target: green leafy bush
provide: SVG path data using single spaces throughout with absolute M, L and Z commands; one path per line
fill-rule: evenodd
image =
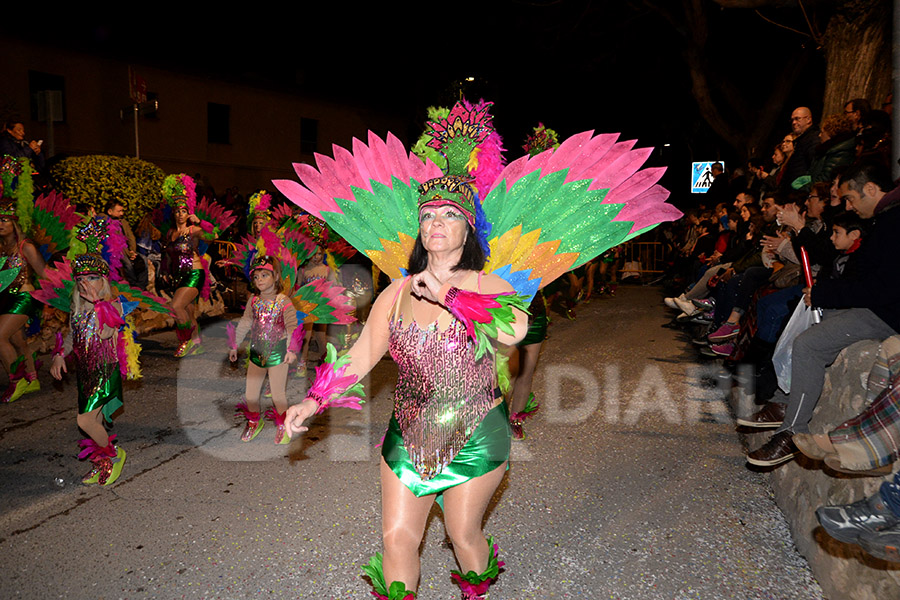
M 103 212 L 107 201 L 116 198 L 124 201 L 127 207 L 126 218 L 133 226 L 148 212 L 152 211 L 161 201 L 161 187 L 166 174 L 154 164 L 136 158 L 98 155 L 64 158 L 51 168 L 51 172 L 55 186 L 60 192 L 83 209 L 94 207 L 99 214 Z

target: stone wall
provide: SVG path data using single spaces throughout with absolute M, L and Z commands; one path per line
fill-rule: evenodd
M 811 460 L 801 455 L 799 459 L 773 469 L 770 475 L 776 501 L 787 519 L 797 548 L 806 559 L 829 600 L 884 600 L 900 598 L 900 564 L 887 562 L 868 555 L 857 546 L 843 543 L 831 538 L 819 525 L 815 517 L 815 509 L 823 505 L 847 504 L 875 493 L 885 478 L 852 476 L 833 472 L 822 462 Z M 810 426 L 812 433 L 826 432 L 861 412 L 865 406 L 867 377 L 881 347 L 877 341 L 863 341 L 852 345 L 843 352 L 828 370 L 824 390 Z M 747 436 L 748 447 L 755 448 L 765 442 L 771 434 L 771 430 Z M 741 412 L 748 409 L 746 401 L 739 401 Z

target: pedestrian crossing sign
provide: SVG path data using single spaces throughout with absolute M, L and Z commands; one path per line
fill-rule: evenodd
M 712 184 L 714 177 L 711 172 L 711 166 L 717 162 L 722 164 L 724 170 L 724 162 L 720 161 L 705 161 L 701 162 L 692 162 L 691 193 L 706 193 Z

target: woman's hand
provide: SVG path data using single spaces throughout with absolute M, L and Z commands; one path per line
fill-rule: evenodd
M 288 408 L 285 417 L 285 428 L 288 435 L 292 438 L 297 434 L 307 431 L 309 427 L 303 426 L 303 422 L 314 414 L 318 409 L 318 403 L 314 400 L 310 398 L 306 398 L 299 404 L 293 405 Z
M 188 223 L 199 225 L 201 221 L 196 215 L 192 213 L 188 215 Z
M 238 358 L 238 353 L 237 349 L 230 349 L 229 354 L 229 361 L 232 362 L 236 362 Z
M 53 359 L 50 371 L 51 375 L 57 380 L 62 380 L 62 373 L 67 373 L 66 363 L 64 358 L 62 355 L 56 354 Z
M 439 293 L 442 285 L 438 279 L 430 272 L 426 270 L 420 273 L 413 275 L 411 279 L 411 293 L 418 298 L 426 300 L 440 304 Z
M 287 350 L 285 357 L 285 362 L 288 364 L 292 364 L 297 361 L 297 356 L 294 352 L 288 351 Z

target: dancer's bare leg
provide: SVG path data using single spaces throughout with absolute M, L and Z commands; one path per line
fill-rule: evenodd
M 522 412 L 526 405 L 532 389 L 533 379 L 540 353 L 542 342 L 535 343 L 524 346 L 518 348 L 519 364 L 518 374 L 514 382 L 512 400 L 510 404 L 510 412 L 515 413 Z
M 13 364 L 19 356 L 13 344 L 12 340 L 15 335 L 22 330 L 28 320 L 27 315 L 11 314 L 0 315 L 0 362 L 9 375 L 12 375 L 11 369 Z
M 25 373 L 32 374 L 36 374 L 36 369 L 33 356 L 27 341 L 25 334 L 25 327 L 23 326 L 16 331 L 10 339 L 10 341 L 15 349 L 18 356 L 24 357 L 25 363 Z
M 491 550 L 483 533 L 482 528 L 484 517 L 488 504 L 506 472 L 506 462 L 486 474 L 444 491 L 444 509 L 445 525 L 461 570 L 464 574 L 470 571 L 482 573 L 487 566 Z
M 403 484 L 382 458 L 380 468 L 382 492 L 382 533 L 384 549 L 383 558 L 383 570 L 385 582 L 388 586 L 395 581 L 403 581 L 408 591 L 415 591 L 418 586 L 420 569 L 419 546 L 423 537 L 427 518 L 435 499 L 433 495 L 418 498 Z
M 261 389 L 265 379 L 267 370 L 258 366 L 252 362 L 249 362 L 245 390 L 245 397 L 247 405 L 249 411 L 256 413 L 260 412 L 260 397 Z
M 86 433 L 99 447 L 106 448 L 109 444 L 109 436 L 103 424 L 103 418 L 100 407 L 91 411 L 77 415 L 77 423 L 80 429 Z
M 290 363 L 284 362 L 268 369 L 268 374 L 273 403 L 278 413 L 283 414 L 287 410 L 286 389 L 286 385 Z

